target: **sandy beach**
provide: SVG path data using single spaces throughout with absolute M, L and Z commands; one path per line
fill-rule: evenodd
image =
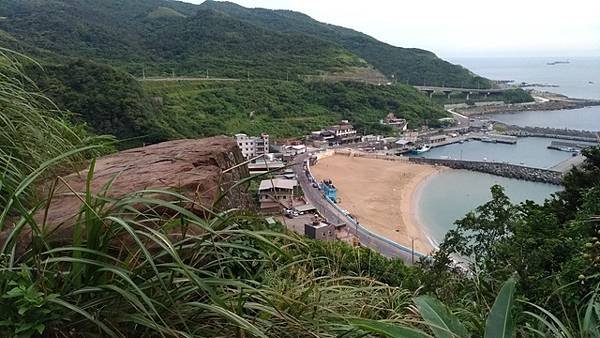
M 424 253 L 430 253 L 434 248 L 428 239 L 424 228 L 418 221 L 416 200 L 422 183 L 430 176 L 443 169 L 433 166 L 412 164 L 407 161 L 391 161 L 354 157 L 350 157 L 346 155 L 335 155 L 321 160 L 318 164 L 312 167 L 313 174 L 320 180 L 331 179 L 338 190 L 339 205 L 350 212 L 363 225 L 369 229 L 389 239 L 406 246 L 411 247 L 411 239 L 415 239 L 415 250 Z

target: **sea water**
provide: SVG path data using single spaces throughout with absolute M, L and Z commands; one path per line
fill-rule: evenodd
M 522 57 L 488 58 L 481 57 L 479 58 L 450 58 L 451 62 L 462 65 L 477 74 L 495 80 L 513 80 L 515 84 L 523 82 L 534 84 L 553 85 L 558 87 L 534 87 L 538 89 L 553 92 L 576 98 L 600 99 L 600 57 L 573 57 L 569 58 L 559 57 Z M 568 64 L 547 65 L 555 61 L 568 61 Z
M 453 228 L 456 220 L 461 219 L 468 213 L 491 199 L 490 187 L 495 184 L 501 185 L 514 203 L 530 200 L 540 203 L 562 188 L 559 186 L 500 177 L 481 173 L 459 170 L 448 170 L 429 178 L 421 188 L 418 201 L 418 217 L 428 232 L 432 240 L 439 243 L 448 231 Z M 568 58 L 569 64 L 546 65 L 549 61 L 565 61 L 565 58 L 463 58 L 450 60 L 468 68 L 478 74 L 496 80 L 513 80 L 517 83 L 522 82 L 556 85 L 557 87 L 536 88 L 577 98 L 600 99 L 600 58 Z M 572 156 L 568 153 L 546 149 L 552 139 L 534 138 L 521 138 L 516 145 L 493 144 L 474 141 L 432 149 L 421 156 L 432 158 L 452 158 L 470 160 L 484 160 L 506 162 L 542 168 L 549 168 Z M 496 114 L 492 118 L 508 124 L 543 127 L 561 128 L 600 131 L 600 107 L 590 107 L 574 110 L 521 112 L 512 114 Z
M 434 244 L 441 243 L 447 231 L 455 227 L 454 222 L 463 218 L 468 213 L 491 199 L 491 186 L 497 184 L 503 187 L 513 203 L 529 200 L 540 203 L 562 188 L 560 186 L 542 183 L 524 181 L 464 170 L 447 170 L 430 177 L 421 189 L 418 204 L 418 219 L 425 227 L 427 233 Z
M 436 159 L 451 159 L 475 161 L 503 162 L 537 168 L 548 169 L 572 157 L 572 153 L 554 150 L 547 148 L 554 139 L 533 137 L 518 138 L 517 144 L 487 143 L 474 140 L 462 143 L 464 144 L 457 143 L 445 146 L 434 148 L 427 152 L 415 156 Z
M 514 113 L 510 113 L 487 115 L 488 118 L 511 125 L 535 127 L 545 127 L 561 129 L 571 129 L 593 131 L 600 131 L 600 106 L 590 106 L 585 108 L 570 110 L 544 111 L 531 111 Z

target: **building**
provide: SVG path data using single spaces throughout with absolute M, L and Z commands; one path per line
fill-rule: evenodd
M 294 180 L 278 178 L 262 180 L 259 187 L 259 197 L 260 207 L 262 211 L 278 211 L 282 209 L 294 207 L 293 206 L 294 189 L 298 186 L 298 182 Z
M 312 132 L 307 138 L 307 140 L 313 147 L 322 148 L 339 144 L 343 144 L 356 143 L 361 141 L 361 137 L 354 128 L 347 120 L 342 120 L 339 124 L 331 126 L 326 129 Z
M 269 152 L 269 135 L 264 133 L 259 136 L 261 137 L 249 137 L 248 135 L 240 133 L 235 135 L 236 141 L 245 159 L 249 160 L 258 156 L 268 154 Z
M 305 224 L 305 236 L 311 239 L 318 240 L 322 240 L 331 241 L 336 239 L 336 230 L 334 225 L 327 223 L 323 222 L 316 216 L 311 223 Z
M 429 145 L 433 145 L 443 143 L 447 141 L 447 135 L 433 135 L 426 137 L 425 140 Z
M 340 124 L 329 127 L 327 131 L 334 135 L 334 140 L 335 138 L 336 143 L 341 144 L 353 143 L 361 141 L 361 136 L 357 135 L 357 132 L 351 124 L 346 120 L 341 120 Z
M 394 113 L 389 113 L 384 119 L 380 121 L 382 124 L 390 126 L 399 131 L 406 131 L 407 129 L 408 124 L 406 120 L 406 119 L 401 118 L 397 118 Z
M 333 202 L 336 203 L 337 199 L 337 191 L 331 180 L 324 180 L 321 184 L 321 188 L 323 192 L 324 196 Z
M 285 167 L 287 165 L 280 160 L 271 159 L 267 157 L 264 157 L 252 163 L 248 163 L 248 169 L 250 174 L 253 175 L 264 174 L 270 171 L 276 171 Z

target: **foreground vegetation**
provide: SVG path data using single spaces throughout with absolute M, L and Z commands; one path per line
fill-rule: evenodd
M 600 308 L 598 299 L 600 248 L 600 148 L 587 149 L 585 165 L 565 177 L 565 190 L 541 205 L 528 202 L 513 206 L 499 186 L 492 189 L 492 200 L 458 222 L 456 229 L 450 232 L 434 257 L 412 268 L 363 248 L 354 248 L 340 242 L 314 242 L 289 233 L 279 226 L 268 227 L 260 217 L 245 211 L 215 209 L 204 219 L 183 207 L 194 202 L 174 192 L 139 191 L 112 200 L 105 192 L 81 192 L 82 206 L 72 224 L 73 230 L 71 238 L 55 238 L 44 223 L 45 201 L 52 196 L 53 189 L 39 190 L 40 182 L 56 182 L 61 172 L 80 167 L 87 158 L 92 174 L 96 156 L 107 141 L 89 138 L 79 127 L 56 117 L 49 100 L 34 92 L 20 74 L 19 67 L 9 55 L 3 55 L 0 85 L 0 120 L 5 126 L 0 134 L 2 173 L 0 177 L 0 231 L 0 337 L 87 337 L 91 336 L 234 337 L 511 337 L 515 335 L 547 337 L 598 337 Z M 94 178 L 91 173 L 87 178 L 89 187 Z M 462 268 L 453 263 L 460 256 Z

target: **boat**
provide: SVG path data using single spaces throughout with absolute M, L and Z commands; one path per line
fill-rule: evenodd
M 481 140 L 482 142 L 489 143 L 495 143 L 498 141 L 489 137 L 482 137 Z
M 423 145 L 418 148 L 417 148 L 413 151 L 418 154 L 427 152 L 427 151 L 431 150 L 431 147 L 427 145 Z
M 571 62 L 569 61 L 555 61 L 551 62 L 548 62 L 547 65 L 553 65 L 564 64 L 568 64 Z

